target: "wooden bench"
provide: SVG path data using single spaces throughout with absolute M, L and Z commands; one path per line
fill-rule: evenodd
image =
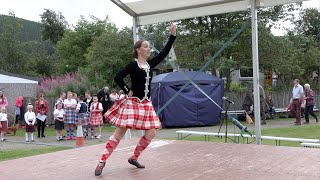
M 225 133 L 215 133 L 207 132 L 191 131 L 179 130 L 175 132 L 178 134 L 178 140 L 181 140 L 191 135 L 203 135 L 205 137 L 205 141 L 209 141 L 209 138 L 210 136 L 223 137 L 225 136 Z M 238 139 L 238 143 L 239 141 L 239 139 L 241 135 L 239 134 L 235 134 L 229 133 L 228 132 L 227 137 L 237 137 Z M 186 134 L 184 137 L 183 134 Z
M 280 142 L 283 141 L 287 141 L 305 143 L 319 143 L 320 141 L 319 139 L 313 139 L 295 138 L 285 137 L 267 136 L 261 136 L 261 140 L 275 140 L 277 146 L 280 146 Z M 191 131 L 179 130 L 175 132 L 178 134 L 178 140 L 182 140 L 182 139 L 191 135 L 201 135 L 205 136 L 205 141 L 209 141 L 209 137 L 212 136 L 222 137 L 225 136 L 225 133 L 215 133 L 207 132 Z M 241 134 L 235 134 L 229 133 L 228 132 L 227 137 L 237 137 L 239 142 L 240 137 L 241 137 L 245 138 L 247 141 L 248 144 L 249 142 L 249 138 L 255 138 L 255 135 L 251 136 L 247 134 L 244 134 L 241 136 Z M 183 137 L 183 134 L 185 134 L 187 135 Z
M 316 148 L 320 148 L 320 144 L 318 143 L 302 143 L 300 144 L 304 147 Z

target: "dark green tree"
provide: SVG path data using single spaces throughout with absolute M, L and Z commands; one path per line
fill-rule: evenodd
M 48 9 L 44 9 L 44 12 L 40 15 L 43 28 L 41 35 L 42 35 L 42 40 L 50 40 L 53 44 L 57 44 L 57 42 L 61 40 L 64 34 L 64 33 L 68 26 L 68 24 L 65 19 L 61 12 L 56 13 L 55 11 Z

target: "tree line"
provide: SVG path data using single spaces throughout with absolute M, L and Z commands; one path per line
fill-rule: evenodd
M 14 13 L 10 12 L 8 16 L 1 16 L 0 21 L 0 61 L 3 70 L 10 72 L 40 77 L 58 76 L 63 74 L 76 72 L 84 76 L 95 86 L 101 87 L 107 84 L 112 87 L 116 86 L 113 79 L 116 72 L 133 59 L 131 55 L 133 43 L 132 36 L 132 29 L 127 27 L 120 29 L 107 18 L 99 19 L 93 16 L 89 18 L 81 17 L 75 26 L 70 27 L 62 14 L 45 8 L 41 16 L 39 39 L 35 38 L 28 41 L 26 35 L 21 38 L 21 34 L 26 27 L 25 23 L 21 23 L 21 19 L 15 17 Z M 320 83 L 312 81 L 312 71 L 320 72 L 320 10 L 315 8 L 301 9 L 301 3 L 259 9 L 259 51 L 261 72 L 278 72 L 283 87 L 291 86 L 290 82 L 295 78 L 299 78 L 303 81 L 316 85 Z M 200 17 L 177 21 L 178 31 L 178 37 L 174 47 L 177 58 L 176 64 L 181 68 L 197 70 L 241 27 L 244 22 L 250 22 L 250 11 L 241 12 L 210 16 Z M 227 86 L 231 82 L 230 73 L 236 69 L 248 69 L 252 68 L 251 43 L 251 28 L 247 27 L 243 33 L 206 69 L 214 74 L 219 71 L 220 76 L 227 77 Z M 167 30 L 168 22 L 140 27 L 138 32 L 140 36 L 150 41 L 157 49 L 161 49 L 168 36 Z M 271 28 L 276 26 L 278 21 L 291 20 L 294 26 L 283 36 L 274 36 L 271 32 Z M 165 72 L 169 65 L 165 64 L 161 70 Z M 298 11 L 298 18 L 294 18 L 293 13 Z

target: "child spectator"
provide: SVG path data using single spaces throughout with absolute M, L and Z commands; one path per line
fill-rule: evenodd
M 23 96 L 18 96 L 17 100 L 16 98 L 15 107 L 15 113 L 16 117 L 15 124 L 19 124 L 21 127 L 22 123 L 23 109 Z
M 0 119 L 0 127 L 1 137 L 0 141 L 4 141 L 6 140 L 5 138 L 5 134 L 7 130 L 8 126 L 8 121 L 6 112 L 6 108 L 2 106 L 1 108 Z
M 75 119 L 76 113 L 76 109 L 77 103 L 75 99 L 73 99 L 73 94 L 72 92 L 68 92 L 67 95 L 67 99 L 65 99 L 63 104 L 64 104 L 65 115 L 65 119 L 64 123 L 66 124 L 67 138 L 67 140 L 73 140 L 75 139 L 74 135 L 74 131 L 76 123 Z
M 64 130 L 64 124 L 65 112 L 62 108 L 62 103 L 60 102 L 58 102 L 56 106 L 57 106 L 57 109 L 55 109 L 53 114 L 54 114 L 55 123 L 56 137 L 57 141 L 63 140 L 62 133 L 63 128 Z
M 94 95 L 93 98 L 93 103 L 91 104 L 90 113 L 91 113 L 90 118 L 90 122 L 89 122 L 92 128 L 93 128 L 93 132 L 91 132 L 91 139 L 95 138 L 96 137 L 97 139 L 101 138 L 101 126 L 103 123 L 102 113 L 101 113 L 103 110 L 102 104 L 99 102 L 98 103 L 98 99 L 97 95 Z M 99 134 L 97 137 L 96 134 L 95 127 L 99 127 Z
M 78 98 L 78 102 L 77 106 L 76 111 L 78 115 L 78 120 L 82 121 L 81 122 L 81 124 L 84 130 L 84 136 L 85 138 L 88 134 L 88 128 L 89 114 L 87 112 L 87 106 L 86 102 L 83 102 L 84 98 L 83 94 L 82 96 L 81 94 Z
M 33 106 L 29 103 L 27 107 L 27 111 L 24 116 L 26 124 L 27 124 L 26 129 L 26 135 L 25 133 L 26 142 L 29 142 L 28 138 L 28 134 L 30 134 L 31 142 L 34 142 L 33 133 L 34 131 L 35 133 L 35 129 L 34 125 L 36 120 L 36 116 L 34 112 L 31 110 L 33 110 Z

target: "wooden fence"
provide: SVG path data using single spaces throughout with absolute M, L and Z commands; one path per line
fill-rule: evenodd
M 289 106 L 290 100 L 292 97 L 292 93 L 288 91 L 283 91 L 285 92 L 275 92 L 269 93 L 271 94 L 266 94 L 266 98 L 269 95 L 271 95 L 272 96 L 275 108 L 285 108 Z M 242 110 L 242 107 L 243 101 L 245 97 L 245 93 L 239 93 L 225 92 L 224 96 L 228 97 L 229 99 L 235 103 L 235 104 L 230 106 L 229 109 L 229 110 L 233 111 L 238 110 Z M 319 92 L 314 92 L 315 96 L 315 107 L 318 108 L 320 107 L 320 96 Z

